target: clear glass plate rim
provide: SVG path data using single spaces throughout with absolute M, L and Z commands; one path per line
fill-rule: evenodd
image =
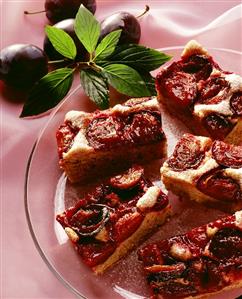
M 37 145 L 37 140 L 33 145 L 27 164 L 25 177 L 24 194 L 24 204 L 25 212 L 29 230 L 35 246 L 41 257 L 46 264 L 49 269 L 61 283 L 75 295 L 79 298 L 84 299 L 89 299 L 81 295 L 80 295 L 78 290 L 77 290 L 72 286 L 64 279 L 62 277 L 51 262 L 49 260 L 46 256 L 40 245 L 36 235 L 32 224 L 31 219 L 28 203 L 28 181 L 30 168 L 30 164 L 31 164 L 34 151 Z
M 81 85 L 79 85 L 71 91 L 71 93 L 64 98 L 50 113 L 48 119 L 46 123 L 43 127 L 39 134 L 39 135 L 36 140 L 36 144 L 40 140 L 46 128 L 49 124 L 56 113 L 64 104 L 67 100 L 81 88 Z M 209 51 L 208 52 L 212 50 L 213 51 L 219 51 L 228 52 L 242 56 L 242 52 L 233 49 L 219 48 L 205 48 Z M 182 46 L 176 46 L 159 48 L 156 50 L 163 51 L 182 50 L 184 49 L 184 45 Z
M 24 203 L 25 213 L 29 230 L 35 246 L 41 257 L 46 264 L 50 270 L 61 283 L 75 295 L 79 298 L 84 299 L 89 299 L 80 294 L 79 291 L 66 281 L 56 269 L 46 256 L 40 245 L 36 235 L 34 229 L 31 219 L 28 202 L 28 183 L 30 168 L 33 157 L 34 152 L 46 129 L 52 120 L 58 110 L 64 105 L 67 100 L 82 87 L 79 85 L 71 91 L 71 93 L 64 98 L 51 112 L 46 123 L 40 131 L 36 140 L 33 146 L 27 162 L 25 173 L 24 196 Z M 220 51 L 240 55 L 242 55 L 242 52 L 236 50 L 223 48 L 209 48 L 208 46 L 207 51 Z M 182 46 L 176 46 L 159 48 L 156 50 L 165 51 L 180 50 L 184 49 L 184 45 Z

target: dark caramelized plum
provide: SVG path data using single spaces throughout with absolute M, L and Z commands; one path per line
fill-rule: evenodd
M 197 81 L 202 80 L 206 80 L 210 75 L 212 71 L 213 67 L 213 65 L 210 58 L 204 55 L 199 55 L 195 54 L 187 58 L 184 63 L 183 67 L 183 71 L 194 75 Z
M 230 144 L 225 143 L 221 141 L 215 141 L 213 144 L 212 149 L 212 153 L 215 160 L 221 165 L 226 167 L 237 168 L 241 168 L 242 166 L 242 146 L 237 146 Z
M 122 123 L 117 117 L 109 116 L 108 117 L 98 118 L 93 120 L 89 125 L 87 131 L 87 137 L 90 144 L 92 146 L 95 148 L 99 148 L 108 147 L 106 148 L 114 147 L 120 143 L 121 137 L 122 127 Z
M 236 115 L 242 116 L 242 92 L 238 92 L 233 94 L 230 100 L 230 104 L 231 108 Z
M 121 36 L 119 42 L 119 44 L 131 44 L 129 43 L 137 44 L 139 43 L 141 34 L 141 28 L 139 23 L 138 18 L 142 16 L 150 9 L 147 5 L 145 10 L 140 16 L 136 17 L 133 15 L 127 12 L 118 12 L 107 17 L 101 22 L 101 32 L 100 39 L 102 39 L 111 32 L 121 29 L 122 31 Z
M 97 234 L 104 226 L 109 219 L 110 218 L 110 214 L 108 209 L 106 206 L 99 204 L 93 204 L 89 206 L 88 206 L 84 209 L 80 209 L 71 217 L 70 222 L 73 228 L 79 235 L 84 236 L 89 236 L 89 237 Z
M 143 261 L 144 268 L 148 283 L 152 291 L 152 298 L 165 298 L 165 299 L 198 297 L 219 291 L 228 286 L 231 286 L 241 280 L 242 242 L 242 232 L 240 227 L 235 221 L 235 215 L 231 215 L 226 217 L 205 225 L 196 228 L 185 234 L 180 235 L 151 244 L 149 244 L 138 251 L 139 259 Z M 180 257 L 185 255 L 184 248 L 188 248 L 192 254 L 186 261 L 180 262 Z M 167 256 L 171 253 L 178 255 L 172 261 L 168 261 Z M 208 227 L 218 229 L 212 234 L 208 234 Z M 194 244 L 198 248 L 194 252 Z M 176 245 L 175 249 L 170 247 Z
M 240 188 L 237 182 L 236 182 L 231 178 L 225 176 L 221 170 L 217 170 L 219 171 L 213 171 L 206 174 L 201 177 L 197 183 L 197 188 L 204 193 L 210 196 L 219 200 L 232 202 L 230 201 L 236 201 L 242 199 L 242 196 Z
M 161 127 L 161 116 L 159 112 L 151 111 L 143 111 L 124 116 L 118 115 L 109 116 L 105 115 L 102 117 L 98 117 L 91 121 L 87 129 L 86 135 L 90 145 L 97 149 L 102 148 L 114 148 L 124 142 L 127 146 L 135 143 L 140 144 L 144 144 L 148 143 L 157 142 L 163 139 L 164 135 L 163 131 Z
M 165 293 L 165 299 L 182 298 L 186 298 L 193 297 L 190 295 L 194 295 L 196 294 L 196 290 L 194 284 L 192 283 L 186 282 L 188 283 L 183 283 L 182 280 L 176 279 L 178 280 L 173 280 L 169 281 L 166 283 L 161 283 L 157 282 L 157 283 L 154 282 L 152 286 L 154 294 L 155 293 Z
M 76 35 L 74 29 L 74 19 L 66 19 L 55 24 L 54 27 L 58 28 L 63 30 L 70 35 L 73 39 L 77 49 L 77 54 L 76 59 L 78 59 L 84 61 L 87 54 L 87 52 Z M 43 47 L 45 52 L 49 59 L 55 61 L 55 60 L 59 60 L 64 58 L 61 54 L 57 52 L 51 43 L 47 36 L 46 36 L 44 40 L 44 45 Z
M 199 166 L 202 161 L 204 157 L 204 153 L 201 149 L 201 145 L 199 140 L 196 139 L 193 135 L 189 134 L 185 134 L 176 146 L 173 155 L 169 158 L 167 162 L 169 166 L 170 167 L 175 171 L 183 171 L 189 169 L 195 169 Z
M 162 139 L 164 135 L 163 131 L 161 127 L 161 117 L 159 113 L 151 112 L 138 112 L 140 113 L 135 113 L 131 118 L 131 123 L 128 124 L 125 129 L 125 137 L 126 137 L 128 141 L 129 139 L 136 143 L 140 144 L 144 144 L 148 142 L 155 142 Z
M 224 90 L 225 89 L 229 86 L 227 81 L 224 78 L 220 77 L 212 77 L 210 78 L 202 84 L 201 92 L 200 93 L 199 102 L 205 104 L 216 104 L 220 102 L 223 98 L 221 97 L 215 97 L 219 92 Z
M 143 248 L 138 251 L 138 254 L 139 260 L 142 260 L 146 266 L 147 267 L 151 267 L 154 265 L 159 265 L 164 263 L 164 259 L 162 255 L 162 251 L 160 247 L 166 251 L 168 251 L 170 247 L 168 241 L 165 240 L 160 242 L 161 244 L 161 246 L 158 245 L 160 244 L 149 244 Z
M 161 282 L 161 284 L 171 280 L 179 280 L 180 277 L 181 279 L 184 272 L 186 269 L 186 267 L 184 263 L 176 263 L 178 264 L 170 265 L 154 265 L 150 267 L 146 267 L 145 270 L 147 274 L 147 278 L 148 282 Z
M 165 93 L 168 98 L 172 98 L 176 104 L 177 104 L 181 107 L 187 107 L 193 103 L 197 95 L 197 87 L 195 77 L 191 74 L 183 72 L 177 71 L 173 71 L 165 70 L 160 74 L 158 75 L 157 80 L 158 80 L 157 85 L 161 84 Z
M 100 242 L 97 241 L 92 243 L 82 244 L 80 243 L 77 248 L 78 252 L 88 266 L 93 267 L 105 261 L 115 250 L 115 243 L 106 242 L 108 243 Z
M 4 81 L 8 85 L 13 88 L 25 90 L 31 88 L 34 84 L 36 82 L 48 72 L 47 62 L 47 58 L 45 54 L 41 49 L 36 46 L 28 44 L 16 44 L 7 47 L 1 50 L 0 55 L 0 79 Z
M 64 123 L 66 124 L 60 126 L 59 129 L 56 134 L 58 149 L 59 157 L 61 158 L 63 153 L 67 152 L 71 146 L 73 142 L 73 140 L 75 136 L 78 132 L 78 130 L 77 128 L 75 129 L 71 127 L 68 123 Z
M 142 222 L 144 218 L 143 214 L 131 212 L 130 213 L 126 213 L 124 216 L 119 218 L 115 224 L 114 227 L 112 234 L 112 238 L 117 242 L 121 242 L 128 238 L 131 235 L 138 229 Z
M 225 117 L 222 115 L 216 113 L 212 113 L 203 119 L 204 126 L 212 138 L 217 139 L 224 139 L 233 128 L 233 124 Z
M 186 268 L 185 264 L 181 262 L 173 265 L 155 265 L 148 267 L 145 268 L 146 271 L 153 274 L 161 274 L 163 275 L 159 278 L 163 281 L 165 281 L 171 279 L 180 277 L 183 272 Z
M 143 169 L 136 165 L 129 171 L 121 175 L 121 183 L 119 177 L 115 177 L 98 186 L 84 197 L 77 201 L 75 205 L 69 208 L 62 213 L 56 216 L 57 221 L 62 225 L 77 250 L 87 265 L 94 267 L 106 261 L 116 249 L 119 259 L 124 254 L 123 250 L 126 250 L 125 253 L 134 246 L 137 241 L 132 242 L 130 238 L 133 234 L 137 232 L 138 237 L 141 238 L 142 227 L 139 229 L 146 216 L 152 211 L 157 211 L 155 206 L 152 208 L 144 210 L 141 213 L 137 207 L 137 203 L 142 196 L 146 193 L 147 189 L 152 185 L 147 178 L 142 177 Z M 161 192 L 164 198 L 164 205 L 158 210 L 160 211 L 168 206 L 168 197 Z M 125 248 L 121 251 L 119 246 L 125 242 Z M 137 188 L 132 188 L 133 184 L 137 184 Z M 121 185 L 122 190 L 118 189 Z M 128 177 L 129 172 L 131 177 Z
M 111 186 L 118 189 L 125 190 L 130 189 L 136 186 L 139 182 L 144 172 L 143 168 L 140 166 L 134 166 L 131 168 L 126 172 L 122 174 L 111 178 L 110 181 Z
M 193 229 L 189 232 L 187 234 L 188 243 L 190 247 L 191 252 L 195 255 L 197 255 L 200 250 L 199 249 L 205 248 L 206 245 L 208 241 L 205 229 L 206 228 L 202 226 Z
M 220 229 L 214 236 L 210 244 L 209 249 L 214 256 L 222 260 L 231 258 L 236 257 L 242 257 L 242 232 L 239 230 L 231 228 L 223 228 L 225 229 Z

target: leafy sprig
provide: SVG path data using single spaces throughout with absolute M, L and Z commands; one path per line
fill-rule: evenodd
M 113 86 L 116 90 L 129 96 L 136 97 L 150 96 L 155 94 L 154 78 L 151 76 L 150 72 L 156 69 L 166 62 L 172 57 L 155 50 L 139 45 L 134 44 L 118 45 L 122 30 L 117 30 L 112 32 L 107 35 L 100 41 L 100 24 L 90 12 L 82 5 L 81 5 L 76 16 L 74 26 L 75 33 L 89 54 L 89 60 L 77 61 L 77 49 L 72 37 L 63 30 L 52 26 L 47 25 L 45 31 L 49 39 L 56 51 L 62 55 L 67 63 L 67 67 L 58 69 L 49 73 L 38 81 L 31 91 L 20 116 L 21 117 L 36 115 L 44 112 L 54 107 L 66 96 L 70 89 L 73 81 L 74 72 L 79 72 L 81 84 L 84 91 L 89 97 L 101 109 L 105 109 L 109 107 L 109 85 Z

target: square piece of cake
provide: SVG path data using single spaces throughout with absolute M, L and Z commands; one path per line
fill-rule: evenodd
M 152 299 L 197 298 L 207 298 L 209 295 L 230 289 L 242 287 L 242 211 L 238 211 L 234 215 L 228 216 L 208 224 L 193 229 L 187 233 L 149 244 L 139 251 L 139 259 L 143 261 L 144 269 L 147 280 L 152 292 Z
M 158 95 L 158 99 L 167 109 L 170 113 L 182 121 L 194 134 L 211 137 L 213 139 L 225 140 L 227 142 L 242 145 L 242 78 L 237 74 L 222 70 L 214 60 L 212 56 L 196 41 L 192 40 L 185 46 L 180 60 L 173 63 L 158 74 L 156 80 L 156 87 Z
M 159 187 L 153 185 L 148 179 L 144 177 L 142 166 L 134 166 L 126 172 L 112 178 L 107 182 L 99 186 L 92 192 L 88 194 L 77 202 L 75 206 L 68 209 L 61 214 L 57 215 L 56 219 L 63 227 L 85 264 L 92 268 L 95 273 L 101 273 L 111 266 L 139 243 L 141 239 L 151 232 L 158 226 L 162 224 L 170 214 L 170 206 L 168 202 L 168 197 L 161 191 Z
M 88 113 L 75 111 L 71 111 L 66 115 L 64 124 L 61 125 L 57 133 L 57 140 L 59 156 L 59 164 L 64 171 L 71 182 L 86 181 L 107 174 L 114 170 L 118 171 L 129 167 L 134 163 L 141 163 L 161 158 L 166 156 L 166 138 L 162 129 L 161 116 L 157 99 L 154 97 L 150 98 L 132 99 L 123 104 L 116 105 L 112 108 L 102 111 L 97 111 L 93 113 Z
M 242 208 L 242 146 L 231 145 L 222 141 L 212 141 L 209 137 L 196 136 L 189 134 L 184 134 L 177 144 L 172 155 L 168 159 L 161 168 L 161 177 L 167 189 L 172 191 L 176 195 L 200 202 L 210 203 L 214 207 L 228 211 L 232 210 L 234 211 Z

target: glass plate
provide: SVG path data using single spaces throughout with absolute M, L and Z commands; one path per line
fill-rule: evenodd
M 142 267 L 136 256 L 137 249 L 133 251 L 102 276 L 97 277 L 90 270 L 86 268 L 68 240 L 62 228 L 55 220 L 55 215 L 73 204 L 86 188 L 68 183 L 59 168 L 55 135 L 56 130 L 63 121 L 65 113 L 70 110 L 93 110 L 80 89 L 76 88 L 53 112 L 48 122 L 36 142 L 28 162 L 26 174 L 25 197 L 26 216 L 31 234 L 38 251 L 49 268 L 65 286 L 80 298 L 97 299 L 119 298 L 136 299 L 148 298 L 149 292 L 142 271 Z M 206 223 L 224 215 L 221 211 L 207 208 L 191 202 L 179 201 L 176 197 L 169 194 L 173 207 L 175 215 L 146 241 L 142 246 L 148 242 L 167 237 L 184 232 L 193 227 Z M 241 73 L 242 54 L 233 50 L 223 49 L 208 49 L 214 58 L 223 68 L 237 73 Z M 172 151 L 177 140 L 183 133 L 188 131 L 180 122 L 173 119 L 163 113 L 163 127 L 168 139 L 168 153 Z M 173 56 L 175 60 L 179 58 L 183 47 L 161 48 L 161 50 Z M 235 290 L 211 297 L 213 298 L 233 299 L 241 294 L 241 290 Z M 157 170 L 157 175 L 152 180 L 159 183 L 159 173 L 160 161 L 155 161 L 147 170 L 148 174 L 154 166 Z

